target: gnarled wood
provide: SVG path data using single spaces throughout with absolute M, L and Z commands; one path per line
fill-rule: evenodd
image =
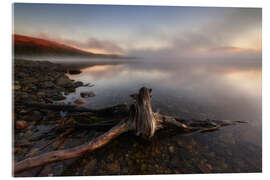
M 15 163 L 14 168 L 14 173 L 19 173 L 32 168 L 41 166 L 50 163 L 58 161 L 63 160 L 74 158 L 79 156 L 86 152 L 89 152 L 101 147 L 107 143 L 114 138 L 127 131 L 134 131 L 136 135 L 145 138 L 149 139 L 154 135 L 156 131 L 169 125 L 173 125 L 177 127 L 186 132 L 206 132 L 218 130 L 222 126 L 232 125 L 238 123 L 245 123 L 241 121 L 219 121 L 215 120 L 211 121 L 205 121 L 193 120 L 189 121 L 185 120 L 180 120 L 174 117 L 169 116 L 156 113 L 152 112 L 151 99 L 152 95 L 151 94 L 152 90 L 145 87 L 143 87 L 139 90 L 139 94 L 134 94 L 130 96 L 135 100 L 133 105 L 128 109 L 125 105 L 120 105 L 107 108 L 99 110 L 90 110 L 86 108 L 80 108 L 70 105 L 53 105 L 35 104 L 29 105 L 36 107 L 72 111 L 102 113 L 108 114 L 119 113 L 129 113 L 129 117 L 127 117 L 127 120 L 123 120 L 107 132 L 100 136 L 85 144 L 72 148 L 64 150 L 54 151 L 37 156 L 28 158 L 19 162 Z M 98 124 L 94 124 L 95 126 Z
M 135 130 L 137 136 L 141 136 L 144 138 L 151 138 L 154 134 L 156 129 L 156 125 L 157 123 L 154 114 L 152 110 L 151 101 L 151 93 L 152 89 L 149 89 L 145 87 L 144 87 L 142 88 L 141 88 L 138 95 L 135 94 L 131 97 L 133 97 L 135 101 L 133 105 L 131 106 L 130 111 L 130 120 L 133 127 L 131 128 Z
M 64 150 L 54 151 L 37 156 L 28 158 L 17 163 L 15 163 L 14 169 L 14 173 L 19 173 L 29 169 L 41 166 L 50 163 L 63 160 L 74 158 L 79 156 L 87 152 L 92 151 L 96 149 L 101 147 L 106 144 L 114 138 L 127 131 L 128 131 L 128 127 L 126 123 L 123 121 L 104 134 L 85 144 L 72 148 Z

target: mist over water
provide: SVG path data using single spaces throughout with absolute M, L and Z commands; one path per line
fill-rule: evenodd
M 184 118 L 209 119 L 223 119 L 247 121 L 254 132 L 250 132 L 248 136 L 253 136 L 253 143 L 259 145 L 261 137 L 261 113 L 262 109 L 261 88 L 262 84 L 261 69 L 261 63 L 199 63 L 155 62 L 139 62 L 139 63 L 108 65 L 94 65 L 82 68 L 82 73 L 77 75 L 69 75 L 69 78 L 86 83 L 94 83 L 95 87 L 81 87 L 77 89 L 75 93 L 68 94 L 66 102 L 71 102 L 80 97 L 80 92 L 85 91 L 95 91 L 96 97 L 87 98 L 85 106 L 93 108 L 98 108 L 126 102 L 131 103 L 132 101 L 129 95 L 138 91 L 143 85 L 153 89 L 153 97 L 152 102 L 154 110 L 173 115 L 176 115 Z
M 68 94 L 63 102 L 72 103 L 80 97 L 80 92 L 87 91 L 93 91 L 97 95 L 94 97 L 84 98 L 85 104 L 81 105 L 96 109 L 122 103 L 132 104 L 132 100 L 129 95 L 137 92 L 143 86 L 153 89 L 152 107 L 154 111 L 158 111 L 162 113 L 187 119 L 198 119 L 202 120 L 211 119 L 223 120 L 244 121 L 249 122 L 246 124 L 242 124 L 226 127 L 214 132 L 202 134 L 196 134 L 186 137 L 176 134 L 175 136 L 161 139 L 152 145 L 157 148 L 163 148 L 164 144 L 177 144 L 179 140 L 189 142 L 195 140 L 198 144 L 197 149 L 192 149 L 185 162 L 197 164 L 199 162 L 207 160 L 211 164 L 216 164 L 212 172 L 261 172 L 262 160 L 262 70 L 261 68 L 262 64 L 257 61 L 250 62 L 236 61 L 227 63 L 221 62 L 211 62 L 169 61 L 162 60 L 154 61 L 140 60 L 136 61 L 119 61 L 115 60 L 104 62 L 86 62 L 79 59 L 74 59 L 68 63 L 81 68 L 82 73 L 75 75 L 66 74 L 73 80 L 94 84 L 94 87 L 78 87 L 74 93 Z M 182 164 L 181 154 L 173 156 L 179 159 L 178 164 Z M 126 148 L 129 149 L 131 144 L 127 143 Z M 108 144 L 108 149 L 119 152 L 116 150 L 112 150 Z M 197 170 L 189 170 L 192 172 L 197 172 Z M 170 154 L 170 152 L 162 152 L 166 154 Z M 215 157 L 211 157 L 214 151 Z M 167 168 L 172 164 L 168 163 Z M 150 153 L 145 150 L 145 154 Z M 192 159 L 196 159 L 195 163 Z

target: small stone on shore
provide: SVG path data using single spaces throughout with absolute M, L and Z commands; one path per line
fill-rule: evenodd
M 81 92 L 80 94 L 82 98 L 84 98 L 93 97 L 97 95 L 92 91 L 88 91 L 90 92 Z
M 22 130 L 28 127 L 28 123 L 27 122 L 22 120 L 23 121 L 16 121 L 16 122 L 15 126 L 17 130 Z
M 60 76 L 56 81 L 56 84 L 62 87 L 69 88 L 69 87 L 73 87 L 73 83 L 67 76 L 63 75 L 64 76 Z
M 83 86 L 83 82 L 79 81 L 78 81 L 74 83 L 74 85 L 76 88 L 82 86 Z
M 76 104 L 84 104 L 85 103 L 84 100 L 83 100 L 79 98 L 80 99 L 77 99 L 73 102 Z
M 68 74 L 80 74 L 81 72 L 81 70 L 77 69 L 71 69 L 67 71 L 70 73 Z

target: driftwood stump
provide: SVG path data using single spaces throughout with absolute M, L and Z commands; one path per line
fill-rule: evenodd
M 134 100 L 134 102 L 129 109 L 124 109 L 123 111 L 123 106 L 120 105 L 100 110 L 92 110 L 84 108 L 79 108 L 75 106 L 70 105 L 36 104 L 28 104 L 29 106 L 34 107 L 57 110 L 63 110 L 83 112 L 100 113 L 107 113 L 111 114 L 114 112 L 119 112 L 123 113 L 128 112 L 127 118 L 124 118 L 117 124 L 108 131 L 102 135 L 82 145 L 68 149 L 54 151 L 46 153 L 36 156 L 27 158 L 21 161 L 14 164 L 14 173 L 16 174 L 37 167 L 50 163 L 69 159 L 77 157 L 87 152 L 89 152 L 99 148 L 103 146 L 109 142 L 113 139 L 125 132 L 129 131 L 133 131 L 135 135 L 139 136 L 145 139 L 151 139 L 158 130 L 163 128 L 170 124 L 179 128 L 187 133 L 194 132 L 205 132 L 218 130 L 222 126 L 232 125 L 238 123 L 244 123 L 240 121 L 227 121 L 209 120 L 205 121 L 195 120 L 189 120 L 179 119 L 175 117 L 168 116 L 153 112 L 151 104 L 152 90 L 145 87 L 141 87 L 138 94 L 132 94 L 131 96 Z

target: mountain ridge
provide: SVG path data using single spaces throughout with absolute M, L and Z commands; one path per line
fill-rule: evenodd
M 86 51 L 61 43 L 54 41 L 39 38 L 28 36 L 17 34 L 13 34 L 13 51 L 15 56 L 77 56 L 93 58 L 132 58 L 130 57 L 126 57 L 114 54 L 98 54 Z

